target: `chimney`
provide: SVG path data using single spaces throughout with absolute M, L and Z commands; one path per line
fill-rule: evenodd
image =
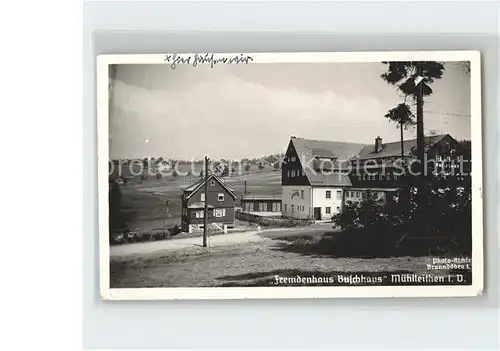
M 377 153 L 381 151 L 382 149 L 382 138 L 379 137 L 381 136 L 377 136 L 375 139 L 375 152 Z
M 295 139 L 297 137 L 295 136 L 291 136 L 291 139 Z

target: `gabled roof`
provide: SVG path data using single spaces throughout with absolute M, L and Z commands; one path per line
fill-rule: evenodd
M 335 169 L 339 170 L 348 165 L 346 161 L 356 157 L 363 148 L 363 144 L 329 141 L 314 140 L 294 137 L 292 137 L 291 141 L 297 153 L 299 159 L 302 165 L 306 175 L 311 185 L 322 186 L 350 186 L 351 184 L 348 176 L 344 174 L 330 172 L 322 173 L 313 170 L 322 167 L 329 169 Z
M 367 145 L 363 148 L 359 154 L 359 160 L 374 159 L 372 158 L 390 157 L 401 156 L 401 141 L 396 142 L 384 143 L 382 145 L 382 150 L 378 152 L 375 152 L 374 145 Z M 440 134 L 442 135 L 425 136 L 425 149 L 426 151 L 432 147 L 449 134 Z M 416 143 L 416 139 L 411 139 L 409 140 L 404 140 L 403 144 L 404 156 L 410 156 L 417 147 Z
M 310 172 L 313 174 L 308 174 L 309 181 L 312 186 L 353 186 L 350 180 L 349 175 L 345 174 L 337 173 L 322 174 L 318 172 L 314 173 Z
M 335 158 L 339 160 L 348 160 L 358 155 L 361 150 L 365 145 L 363 144 L 344 142 L 328 141 L 316 140 L 293 137 L 291 140 L 299 156 L 304 155 L 309 159 L 317 156 L 325 158 Z
M 182 189 L 183 191 L 189 193 L 186 198 L 189 198 L 195 193 L 203 186 L 205 185 L 205 179 L 203 179 L 187 187 Z M 212 174 L 208 176 L 207 181 L 214 180 L 218 182 L 226 191 L 229 195 L 236 199 L 236 195 L 234 193 L 233 189 L 230 188 L 225 185 L 216 175 Z

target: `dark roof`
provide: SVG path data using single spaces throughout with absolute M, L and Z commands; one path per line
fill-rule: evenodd
M 349 176 L 346 174 L 336 173 L 332 174 L 331 171 L 329 175 L 324 174 L 320 174 L 319 172 L 312 173 L 314 172 L 309 172 L 308 175 L 309 181 L 312 186 L 352 186 Z
M 382 144 L 382 150 L 378 152 L 375 152 L 374 145 L 367 145 L 363 148 L 359 154 L 359 160 L 366 160 L 375 158 L 401 156 L 401 141 L 385 143 Z M 403 145 L 404 155 L 408 156 L 412 155 L 413 151 L 416 150 L 416 139 L 411 139 L 409 140 L 404 140 Z M 425 140 L 426 151 L 427 150 L 443 139 L 443 138 L 449 134 L 440 134 L 442 135 L 426 136 Z
M 242 198 L 242 200 L 280 200 L 283 198 L 279 195 L 243 195 Z
M 192 204 L 187 208 L 193 209 L 204 208 L 205 204 L 205 202 L 197 202 Z M 215 207 L 209 204 L 208 204 L 207 208 L 212 209 Z
M 291 141 L 297 153 L 299 159 L 308 178 L 311 185 L 324 186 L 350 186 L 351 184 L 348 175 L 329 172 L 325 175 L 312 169 L 318 169 L 322 162 L 324 167 L 328 169 L 341 169 L 346 165 L 346 161 L 356 157 L 363 148 L 363 144 L 343 142 L 327 141 L 315 140 L 293 137 Z M 330 167 L 333 163 L 333 168 Z M 308 168 L 306 165 L 310 165 Z
M 193 194 L 200 188 L 205 184 L 205 179 L 201 180 L 199 180 L 199 181 L 182 189 L 184 193 L 185 192 L 188 192 L 188 198 Z M 216 181 L 226 190 L 229 195 L 236 199 L 236 195 L 234 194 L 234 190 L 226 186 L 218 177 L 213 174 L 212 173 L 209 177 L 208 175 L 207 181 L 214 179 Z

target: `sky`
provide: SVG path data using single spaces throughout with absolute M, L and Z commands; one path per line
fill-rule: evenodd
M 206 155 L 212 158 L 239 159 L 245 157 L 257 157 L 285 151 L 291 136 L 313 139 L 371 144 L 378 135 L 385 142 L 400 141 L 400 132 L 398 126 L 384 117 L 388 110 L 403 101 L 395 87 L 384 82 L 379 76 L 386 71 L 386 66 L 381 63 L 274 63 L 268 64 L 199 66 L 177 65 L 175 69 L 163 64 L 141 65 L 117 65 L 110 97 L 110 158 L 160 157 L 178 159 L 201 159 Z M 432 83 L 433 95 L 426 98 L 424 106 L 424 133 L 447 133 L 457 139 L 470 139 L 470 79 L 460 62 L 447 62 L 443 78 Z M 405 140 L 416 136 L 416 128 L 404 132 Z

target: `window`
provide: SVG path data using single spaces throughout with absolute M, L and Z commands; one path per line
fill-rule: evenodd
M 288 178 L 291 178 L 291 172 L 289 169 L 287 173 L 288 174 Z
M 359 191 L 356 191 L 356 197 L 359 198 L 361 196 Z
M 347 191 L 346 194 L 346 198 L 349 198 L 350 192 Z
M 210 186 L 214 186 L 215 185 L 215 181 L 213 180 L 211 180 L 210 185 Z
M 331 192 L 332 191 L 328 190 L 326 192 L 326 199 L 331 199 Z
M 301 199 L 304 199 L 304 190 L 301 190 Z
M 204 218 L 204 211 L 196 211 L 196 218 Z
M 224 217 L 225 215 L 225 209 L 215 209 L 215 217 Z
M 263 202 L 260 202 L 259 205 L 259 211 L 262 212 L 266 212 L 267 210 L 267 204 Z
M 337 213 L 340 212 L 340 207 L 336 207 Z
M 287 204 L 285 204 L 284 207 L 284 212 L 287 212 Z
M 379 180 L 383 180 L 383 175 L 381 174 L 379 174 L 378 178 Z
M 205 200 L 205 193 L 201 193 L 200 199 L 203 203 Z
M 342 197 L 342 191 L 337 191 L 336 195 L 338 200 L 340 200 Z
M 326 214 L 331 214 L 331 207 L 326 207 L 325 210 Z
M 293 214 L 294 212 L 294 205 L 291 205 L 291 210 Z
M 218 198 L 217 196 L 218 201 L 222 202 L 223 200 L 224 202 L 224 194 L 222 193 L 218 193 Z
M 298 172 L 298 176 L 301 176 L 302 174 L 302 169 L 299 169 Z

